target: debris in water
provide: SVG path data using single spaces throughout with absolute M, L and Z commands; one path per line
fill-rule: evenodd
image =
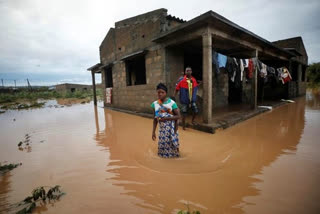
M 257 106 L 260 108 L 265 108 L 271 110 L 272 110 L 272 106 Z
M 281 99 L 282 103 L 283 102 L 295 103 L 295 101 L 291 100 Z

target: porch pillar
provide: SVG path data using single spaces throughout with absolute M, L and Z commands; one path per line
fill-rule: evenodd
M 97 105 L 96 88 L 95 79 L 95 74 L 92 70 L 91 72 L 92 76 L 92 81 L 93 91 L 94 105 Z
M 99 126 L 98 111 L 97 107 L 98 106 L 94 105 L 94 109 L 95 121 L 96 130 L 96 134 L 99 134 L 100 130 Z
M 203 122 L 206 123 L 210 123 L 212 119 L 212 36 L 208 28 L 207 30 L 202 36 L 202 41 L 203 61 L 203 112 Z
M 258 73 L 257 66 L 255 66 L 254 71 L 254 78 L 252 82 L 252 97 L 251 101 L 252 99 L 251 105 L 252 109 L 256 109 L 257 107 L 257 95 L 258 91 L 257 88 L 258 80 L 257 82 Z M 255 57 L 258 61 L 258 50 L 255 50 Z
M 300 62 L 298 65 L 297 73 L 298 71 L 297 77 L 298 77 L 297 81 L 300 82 L 302 81 L 302 65 Z

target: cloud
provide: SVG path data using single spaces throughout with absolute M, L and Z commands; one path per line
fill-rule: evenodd
M 298 36 L 302 36 L 308 53 L 310 62 L 320 61 L 319 53 L 320 17 L 318 12 L 320 8 L 320 2 L 316 0 L 305 1 L 289 0 L 233 1 L 229 0 L 221 1 L 204 0 L 200 2 L 195 0 L 187 1 L 174 1 L 164 0 L 160 1 L 148 0 L 139 1 L 139 7 L 135 1 L 123 0 L 112 1 L 98 0 L 57 0 L 53 1 L 33 0 L 0 0 L 0 48 L 0 77 L 4 73 L 43 73 L 73 75 L 73 77 L 89 75 L 86 69 L 99 61 L 99 46 L 109 29 L 117 21 L 159 8 L 168 8 L 168 13 L 187 20 L 191 19 L 207 11 L 212 10 L 224 16 L 230 20 L 271 41 Z

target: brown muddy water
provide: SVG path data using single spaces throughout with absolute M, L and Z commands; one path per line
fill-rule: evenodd
M 185 203 L 189 204 L 191 210 L 197 210 L 206 213 L 320 213 L 320 154 L 320 96 L 309 93 L 306 97 L 298 98 L 295 103 L 285 105 L 212 135 L 189 129 L 185 132 L 180 128 L 180 149 L 182 157 L 178 159 L 162 159 L 157 156 L 157 144 L 151 140 L 152 120 L 136 116 L 100 108 L 95 108 L 92 103 L 74 105 L 62 108 L 48 108 L 25 110 L 9 110 L 0 115 L 0 162 L 20 163 L 24 164 L 0 177 L 0 212 L 7 213 L 9 205 L 22 200 L 37 186 L 60 184 L 66 195 L 52 205 L 43 205 L 34 212 L 37 213 L 175 213 L 180 209 L 186 209 Z M 29 149 L 18 150 L 17 143 L 25 138 L 25 134 L 29 134 L 32 143 Z M 46 105 L 56 105 L 55 100 Z

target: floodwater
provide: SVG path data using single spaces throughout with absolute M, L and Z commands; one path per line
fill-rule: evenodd
M 318 185 L 320 180 L 320 95 L 310 93 L 305 97 L 296 99 L 296 103 L 287 104 L 213 135 L 189 129 L 185 131 L 180 129 L 180 143 L 181 159 L 162 159 L 157 156 L 157 144 L 151 140 L 152 120 L 150 119 L 109 110 L 99 107 L 95 108 L 92 103 L 74 105 L 62 108 L 47 108 L 17 111 L 8 111 L 0 115 L 0 162 L 22 163 L 22 165 L 0 177 L 0 212 L 8 212 L 9 205 L 24 199 L 36 187 L 46 185 L 52 186 L 58 184 L 66 194 L 59 202 L 40 206 L 35 213 L 175 213 L 189 204 L 190 210 L 198 210 L 202 213 L 267 213 L 320 213 L 320 189 Z M 18 150 L 17 143 L 25 138 L 25 134 L 29 134 L 32 142 L 29 149 Z

